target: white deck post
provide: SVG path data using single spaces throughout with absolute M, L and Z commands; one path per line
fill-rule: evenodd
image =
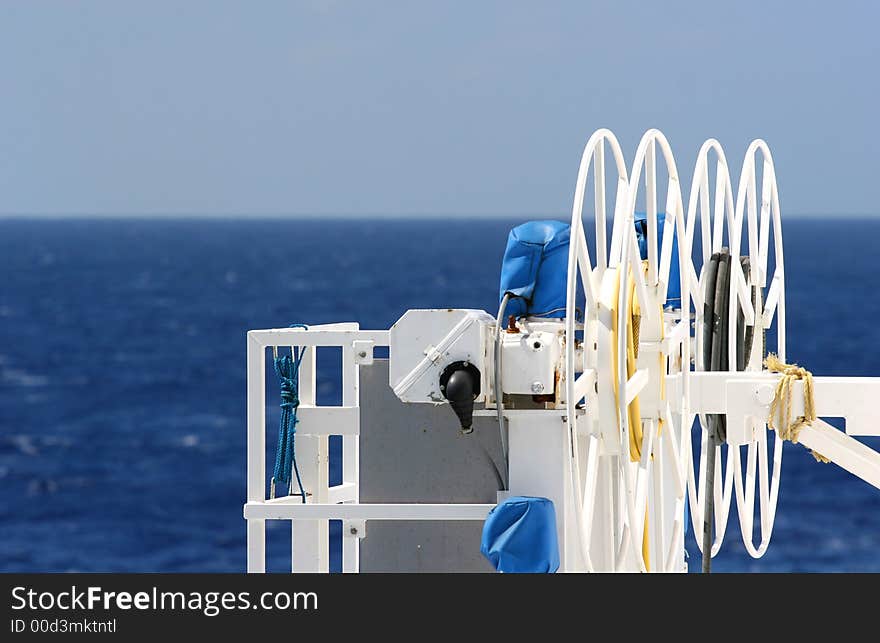
M 509 488 L 511 497 L 518 495 L 544 497 L 553 502 L 556 516 L 560 564 L 559 571 L 574 571 L 580 556 L 572 556 L 565 527 L 574 523 L 570 512 L 568 461 L 568 431 L 560 415 L 550 414 L 544 417 L 518 415 L 514 412 L 507 415 L 509 424 Z
M 297 520 L 292 521 L 291 569 L 295 572 L 329 572 L 329 521 L 325 519 L 309 521 Z M 328 439 L 326 435 L 297 435 L 296 442 L 297 463 L 305 490 L 308 495 L 305 503 L 326 503 L 328 498 L 329 474 L 329 458 Z M 316 402 L 316 347 L 308 346 L 300 367 L 300 404 L 314 406 Z M 295 491 L 296 481 L 291 481 Z
M 247 341 L 247 502 L 263 502 L 265 498 L 265 348 L 252 333 L 248 333 Z M 265 519 L 247 519 L 247 569 L 249 573 L 265 573 Z
M 350 343 L 342 347 L 342 406 L 347 407 L 359 407 L 359 368 L 354 351 L 354 346 Z M 352 491 L 352 502 L 359 503 L 359 435 L 346 435 L 342 437 L 343 443 L 342 482 L 353 484 Z M 342 572 L 347 573 L 355 573 L 359 571 L 359 549 L 360 537 L 364 534 L 352 533 L 353 526 L 343 523 L 342 542 Z

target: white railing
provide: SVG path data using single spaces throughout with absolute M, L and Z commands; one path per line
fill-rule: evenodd
M 375 346 L 389 346 L 389 331 L 360 330 L 357 323 L 340 323 L 292 329 L 253 330 L 247 333 L 247 380 L 248 466 L 247 502 L 244 506 L 244 516 L 247 522 L 248 573 L 265 573 L 266 520 L 292 520 L 291 570 L 298 572 L 329 572 L 329 520 L 342 520 L 342 572 L 359 572 L 359 540 L 366 535 L 366 520 L 484 520 L 492 504 L 386 503 L 360 504 L 359 449 L 360 424 L 359 369 L 361 364 L 372 364 Z M 267 499 L 266 452 L 266 356 L 268 348 L 308 347 L 300 367 L 298 423 L 296 434 L 297 463 L 307 497 L 305 504 L 298 495 Z M 341 406 L 318 406 L 316 402 L 316 347 L 338 347 L 342 349 Z M 342 484 L 329 486 L 329 435 L 341 435 L 343 440 Z

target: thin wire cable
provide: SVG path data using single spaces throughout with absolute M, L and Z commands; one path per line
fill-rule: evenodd
M 503 413 L 503 399 L 501 357 L 501 341 L 503 329 L 502 323 L 511 293 L 505 293 L 501 301 L 496 319 L 495 353 L 494 376 L 494 391 L 496 402 L 496 407 L 500 436 L 505 480 L 509 480 L 509 465 L 507 433 Z M 505 482 L 504 489 L 508 486 Z

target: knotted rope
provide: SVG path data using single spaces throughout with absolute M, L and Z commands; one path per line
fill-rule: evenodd
M 273 475 L 270 486 L 270 498 L 276 498 L 276 484 L 280 484 L 287 489 L 287 494 L 290 495 L 290 485 L 294 474 L 296 479 L 302 501 L 306 503 L 306 496 L 296 462 L 295 449 L 295 440 L 296 426 L 298 422 L 297 411 L 300 404 L 299 395 L 299 371 L 306 349 L 305 347 L 291 347 L 291 355 L 278 355 L 276 347 L 274 354 L 274 369 L 279 379 L 280 389 L 281 411 L 277 451 Z M 308 327 L 297 324 L 290 327 Z
M 812 373 L 806 369 L 795 364 L 788 364 L 782 361 L 774 354 L 769 354 L 765 360 L 764 365 L 770 372 L 782 374 L 777 384 L 771 405 L 767 422 L 769 427 L 777 432 L 782 439 L 797 444 L 799 434 L 804 426 L 810 426 L 817 417 L 815 407 Z M 792 395 L 794 383 L 799 380 L 803 380 L 804 400 L 804 414 L 792 420 Z M 817 461 L 828 463 L 829 459 L 811 450 L 811 453 Z

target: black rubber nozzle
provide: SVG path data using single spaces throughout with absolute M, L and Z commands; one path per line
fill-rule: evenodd
M 441 390 L 458 418 L 460 422 L 462 434 L 472 432 L 474 402 L 480 391 L 480 374 L 478 369 L 466 362 L 455 362 L 447 367 L 442 374 L 440 380 Z

